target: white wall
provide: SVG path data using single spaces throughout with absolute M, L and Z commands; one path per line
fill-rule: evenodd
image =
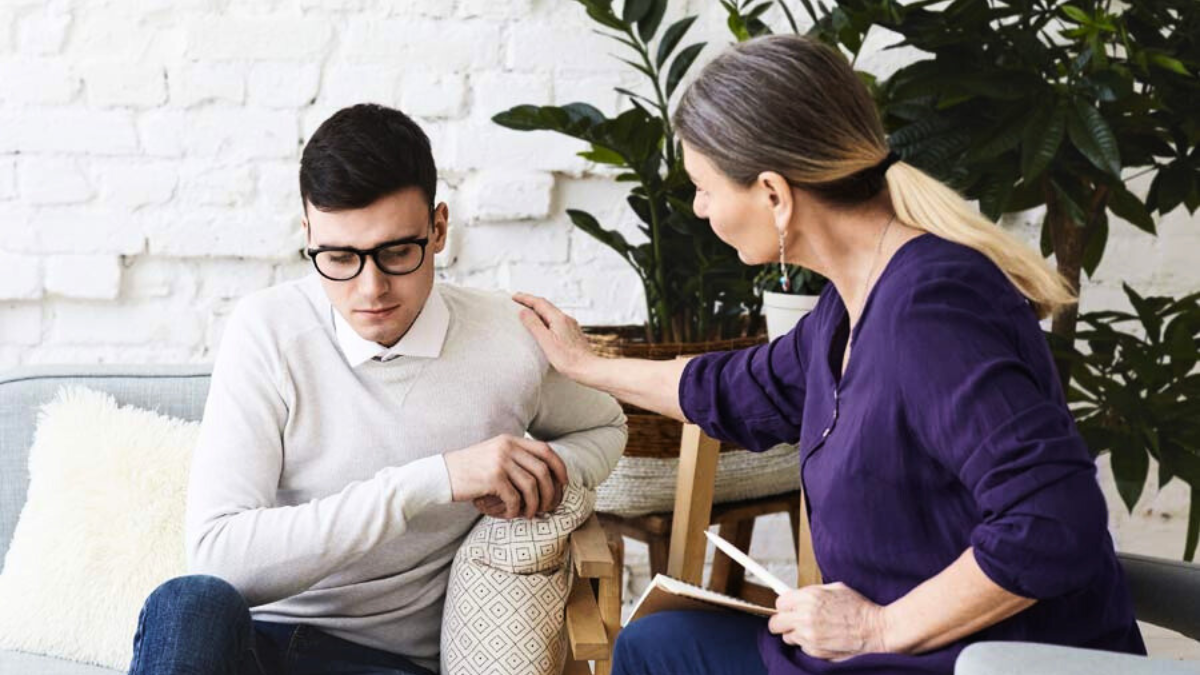
M 439 197 L 451 204 L 452 248 L 437 261 L 445 279 L 470 285 L 525 290 L 547 295 L 588 323 L 638 322 L 644 314 L 637 278 L 619 258 L 570 226 L 564 208 L 584 208 L 631 234 L 634 219 L 624 206 L 625 189 L 574 155 L 581 145 L 552 135 L 510 132 L 489 122 L 492 115 L 518 103 L 564 103 L 584 99 L 611 113 L 621 104 L 612 86 L 640 86 L 640 77 L 609 56 L 623 48 L 593 34 L 580 6 L 565 0 L 6 0 L 0 7 L 0 370 L 20 364 L 67 362 L 163 362 L 211 360 L 231 304 L 248 292 L 303 273 L 296 174 L 300 148 L 316 126 L 338 107 L 367 100 L 398 106 L 416 116 L 432 139 L 442 179 Z M 1158 238 L 1115 223 L 1105 262 L 1083 293 L 1083 309 L 1125 306 L 1119 283 L 1126 280 L 1145 294 L 1179 294 L 1200 288 L 1200 226 L 1179 210 L 1161 223 Z M 1155 503 L 1149 498 L 1130 525 L 1113 496 L 1115 532 L 1129 546 L 1176 556 L 1183 544 L 1179 489 Z M 675 2 L 668 21 L 690 11 L 703 14 L 691 37 L 726 43 L 729 39 L 717 1 Z M 757 553 L 781 566 L 791 557 L 785 528 L 776 521 L 755 544 Z M 877 51 L 887 36 L 875 35 L 859 66 L 886 73 L 912 53 Z M 1016 226 L 1035 239 L 1035 229 L 1017 219 Z

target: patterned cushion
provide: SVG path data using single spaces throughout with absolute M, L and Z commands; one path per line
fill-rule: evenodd
M 572 484 L 565 489 L 563 502 L 555 512 L 543 518 L 503 520 L 485 516 L 475 525 L 456 555 L 451 572 L 441 634 L 442 672 L 448 675 L 560 675 L 567 656 L 564 614 L 572 579 L 567 546 L 570 533 L 585 522 L 594 508 L 595 492 Z

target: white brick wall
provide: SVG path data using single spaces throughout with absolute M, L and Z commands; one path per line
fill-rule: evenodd
M 235 3 L 177 0 L 98 4 L 84 0 L 9 0 L 0 9 L 0 369 L 29 363 L 210 361 L 230 308 L 240 295 L 308 272 L 296 253 L 302 245 L 296 171 L 302 143 L 331 112 L 351 103 L 370 101 L 403 107 L 417 117 L 431 138 L 452 216 L 451 247 L 436 261 L 441 275 L 456 283 L 533 291 L 559 301 L 585 323 L 637 322 L 645 311 L 636 277 L 617 256 L 571 227 L 563 210 L 585 208 L 633 240 L 641 238 L 624 201 L 626 188 L 575 155 L 584 145 L 555 135 L 511 132 L 489 122 L 494 114 L 516 104 L 585 101 L 611 113 L 621 104 L 611 86 L 641 87 L 640 76 L 611 57 L 620 45 L 595 35 L 578 4 L 561 0 L 281 0 Z M 1106 259 L 1084 293 L 1084 309 L 1125 305 L 1119 284 L 1127 280 L 1144 293 L 1180 294 L 1200 288 L 1200 226 L 1181 210 L 1163 220 L 1157 239 L 1115 223 Z M 1123 545 L 1175 555 L 1183 540 L 1181 499 L 1169 496 L 1142 507 L 1133 521 L 1115 513 L 1114 526 Z M 703 14 L 689 38 L 728 43 L 723 13 L 715 1 L 674 2 L 667 23 L 688 11 Z M 764 523 L 754 551 L 776 566 L 787 566 L 791 553 L 784 523 Z M 882 73 L 906 58 L 903 51 L 873 51 L 858 61 Z

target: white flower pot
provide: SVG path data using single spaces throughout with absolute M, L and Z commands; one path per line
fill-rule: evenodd
M 801 318 L 815 307 L 819 296 L 815 295 L 800 295 L 779 293 L 765 290 L 763 311 L 765 315 L 768 335 L 771 340 L 783 335 L 792 329 Z

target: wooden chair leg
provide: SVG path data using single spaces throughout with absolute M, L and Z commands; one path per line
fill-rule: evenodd
M 685 423 L 682 434 L 675 504 L 671 534 L 672 538 L 669 551 L 668 574 L 684 582 L 700 586 L 702 580 L 707 541 L 703 534 L 710 524 L 720 443 L 704 434 L 698 426 Z
M 670 539 L 664 536 L 649 535 L 647 543 L 649 551 L 650 574 L 652 579 L 656 574 L 668 574 L 670 543 Z
M 741 565 L 734 562 L 718 549 L 714 556 L 710 585 L 711 589 L 724 594 L 737 597 L 741 594 L 745 579 L 745 570 Z M 756 519 L 752 517 L 743 520 L 721 523 L 718 534 L 745 553 L 749 551 Z

